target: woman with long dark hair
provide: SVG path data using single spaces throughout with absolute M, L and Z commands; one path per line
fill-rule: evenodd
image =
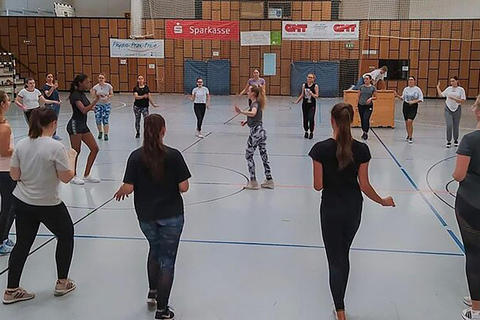
M 13 212 L 15 216 L 16 236 L 16 244 L 11 254 L 9 261 L 8 283 L 3 298 L 3 304 L 10 304 L 31 299 L 36 296 L 19 287 L 21 275 L 26 261 L 37 234 L 41 222 L 57 237 L 57 245 L 55 258 L 57 266 L 57 279 L 54 291 L 55 296 L 63 296 L 76 288 L 75 284 L 68 276 L 73 254 L 74 240 L 74 227 L 68 209 L 59 197 L 59 182 L 68 183 L 74 176 L 73 168 L 77 152 L 73 150 L 69 151 L 58 141 L 51 139 L 57 127 L 57 116 L 51 108 L 40 107 L 32 111 L 28 136 L 18 142 L 12 157 L 10 174 L 13 180 L 17 181 L 17 185 L 13 193 Z
M 240 114 L 247 115 L 247 120 L 241 124 L 243 125 L 248 124 L 250 132 L 247 142 L 247 146 L 245 155 L 247 162 L 250 178 L 249 182 L 245 188 L 251 190 L 256 190 L 261 188 L 274 189 L 274 182 L 272 176 L 266 148 L 266 140 L 267 138 L 265 129 L 263 127 L 263 115 L 266 105 L 266 98 L 264 89 L 262 87 L 254 86 L 249 88 L 247 92 L 249 100 L 251 101 L 248 111 L 243 111 L 235 104 L 235 111 Z M 259 150 L 263 164 L 266 178 L 260 186 L 256 179 L 254 155 L 257 146 Z
M 330 277 L 330 287 L 338 320 L 345 320 L 345 309 L 344 300 L 350 267 L 349 258 L 349 252 L 356 233 L 360 225 L 363 202 L 362 192 L 373 201 L 383 206 L 396 206 L 391 197 L 381 198 L 370 184 L 368 170 L 371 157 L 368 146 L 353 139 L 350 126 L 353 120 L 354 113 L 353 108 L 350 104 L 338 103 L 333 108 L 331 112 L 331 122 L 333 130 L 333 137 L 315 144 L 309 154 L 313 161 L 313 171 L 314 189 L 318 191 L 323 190 L 320 211 L 322 234 L 328 262 Z
M 174 314 L 168 306 L 171 290 L 173 285 L 175 264 L 180 238 L 184 223 L 184 206 L 181 194 L 189 190 L 189 179 L 191 175 L 182 155 L 179 151 L 164 145 L 163 141 L 166 131 L 165 119 L 160 114 L 153 114 L 146 117 L 144 123 L 144 137 L 143 146 L 130 154 L 126 168 L 123 184 L 115 195 L 117 201 L 123 200 L 133 192 L 135 193 L 134 202 L 135 209 L 141 229 L 149 243 L 149 253 L 147 263 L 149 290 L 146 303 L 158 305 L 155 319 L 174 319 Z
M 421 89 L 416 85 L 416 79 L 414 76 L 410 76 L 408 80 L 408 86 L 404 88 L 402 95 L 398 95 L 396 92 L 396 97 L 403 101 L 403 113 L 406 126 L 407 135 L 406 140 L 409 144 L 413 144 L 413 123 L 418 111 L 419 103 L 423 102 L 423 93 Z
M 466 94 L 464 89 L 459 85 L 459 78 L 455 76 L 450 78 L 450 85 L 443 92 L 440 87 L 440 82 L 438 82 L 437 87 L 437 92 L 439 96 L 446 98 L 445 105 L 444 113 L 446 124 L 446 140 L 447 138 L 446 148 L 451 148 L 452 144 L 451 142 L 453 134 L 454 143 L 454 147 L 458 147 L 459 132 L 461 116 L 461 104 L 466 102 Z
M 67 125 L 67 131 L 69 135 L 72 148 L 78 153 L 75 163 L 75 176 L 71 182 L 73 184 L 82 185 L 86 182 L 93 183 L 99 183 L 100 179 L 91 175 L 91 170 L 94 162 L 99 151 L 99 148 L 90 130 L 87 125 L 87 114 L 94 109 L 100 99 L 99 94 L 91 103 L 84 92 L 90 90 L 90 81 L 87 75 L 81 74 L 76 76 L 73 82 L 71 83 L 69 99 L 71 103 L 73 112 L 70 120 Z M 82 141 L 86 144 L 90 151 L 88 156 L 83 178 L 79 178 L 77 175 L 77 162 L 81 149 L 81 145 Z
M 140 74 L 137 79 L 137 84 L 133 90 L 134 100 L 135 98 L 133 109 L 135 117 L 135 122 L 136 138 L 140 138 L 140 125 L 141 117 L 143 114 L 144 120 L 149 114 L 149 106 L 151 103 L 153 107 L 158 107 L 153 101 L 150 94 L 150 90 L 148 86 L 145 82 L 145 78 Z
M 456 167 L 452 177 L 461 184 L 458 190 L 455 205 L 456 216 L 465 249 L 466 263 L 466 272 L 470 297 L 463 300 L 471 307 L 462 312 L 463 319 L 468 320 L 480 320 L 480 200 L 479 196 L 480 192 L 480 96 L 478 96 L 472 108 L 476 118 L 477 122 L 476 130 L 464 136 L 457 151 Z
M 203 79 L 198 77 L 197 82 L 197 86 L 192 90 L 192 94 L 190 98 L 194 103 L 194 112 L 197 119 L 197 124 L 196 137 L 200 138 L 204 138 L 201 131 L 204 117 L 207 109 L 209 108 L 210 102 L 210 98 L 211 100 L 209 89 L 203 85 Z
M 303 118 L 303 125 L 305 133 L 303 138 L 313 139 L 313 134 L 315 125 L 316 100 L 319 96 L 319 88 L 315 82 L 315 75 L 311 72 L 307 77 L 307 82 L 302 85 L 302 92 L 298 99 L 294 103 L 296 104 L 303 100 L 302 106 Z
M 11 157 L 14 150 L 14 139 L 12 129 L 5 116 L 10 106 L 10 98 L 4 91 L 0 91 L 0 190 L 1 200 L 0 223 L 0 255 L 4 255 L 10 253 L 13 249 L 15 243 L 8 238 L 9 232 L 13 223 L 14 217 L 11 210 L 12 200 L 12 193 L 16 185 L 15 181 L 9 176 Z

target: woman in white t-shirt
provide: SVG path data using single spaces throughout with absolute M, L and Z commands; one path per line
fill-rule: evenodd
M 101 73 L 98 77 L 99 83 L 92 88 L 92 92 L 94 96 L 99 96 L 100 98 L 99 102 L 95 105 L 95 117 L 98 130 L 98 139 L 102 139 L 102 136 L 106 142 L 109 140 L 109 120 L 111 109 L 111 99 L 113 95 L 113 86 L 106 82 L 105 74 Z
M 204 137 L 201 132 L 203 120 L 207 109 L 209 108 L 210 102 L 210 96 L 209 89 L 203 85 L 203 79 L 198 77 L 197 82 L 197 87 L 192 90 L 192 94 L 190 98 L 194 103 L 194 110 L 197 120 L 197 125 L 196 136 L 201 139 Z
M 421 89 L 416 85 L 416 80 L 414 76 L 410 76 L 408 80 L 408 86 L 404 88 L 402 95 L 398 95 L 396 92 L 396 97 L 403 101 L 403 113 L 406 126 L 407 135 L 406 140 L 409 144 L 413 144 L 413 122 L 417 114 L 418 110 L 419 103 L 423 102 L 423 93 Z
M 32 78 L 27 79 L 27 83 L 26 87 L 19 92 L 15 100 L 15 102 L 24 112 L 27 123 L 29 123 L 30 116 L 33 109 L 40 107 L 40 103 L 47 104 L 60 104 L 60 101 L 49 100 L 45 98 L 39 90 L 35 88 L 35 80 Z
M 450 78 L 450 86 L 446 88 L 443 92 L 440 88 L 440 82 L 438 82 L 437 87 L 437 91 L 439 95 L 446 98 L 446 106 L 444 112 L 446 123 L 446 134 L 447 142 L 446 147 L 449 148 L 452 146 L 451 139 L 452 141 L 452 132 L 453 134 L 454 142 L 454 146 L 458 147 L 459 143 L 458 141 L 459 135 L 459 131 L 461 115 L 461 104 L 466 102 L 466 95 L 465 91 L 459 84 L 458 78 L 455 76 Z
M 17 181 L 17 185 L 13 193 L 13 203 L 12 208 L 16 223 L 16 244 L 11 254 L 9 262 L 8 284 L 3 297 L 3 303 L 8 304 L 33 299 L 35 295 L 26 291 L 19 286 L 22 271 L 36 236 L 42 222 L 57 238 L 56 258 L 57 270 L 57 279 L 54 291 L 54 296 L 63 296 L 76 288 L 75 284 L 68 276 L 73 254 L 74 240 L 74 227 L 68 209 L 59 197 L 59 187 L 60 181 L 67 183 L 74 177 L 74 166 L 76 155 L 74 150 L 68 152 L 64 145 L 52 138 L 57 126 L 57 117 L 53 109 L 42 107 L 32 111 L 29 132 L 27 137 L 18 142 L 12 156 L 10 174 L 13 180 Z
M 5 115 L 9 109 L 10 103 L 9 96 L 4 91 L 0 91 L 0 190 L 1 200 L 0 223 L 0 256 L 10 253 L 13 249 L 15 243 L 8 238 L 9 232 L 13 223 L 14 217 L 11 211 L 12 199 L 12 193 L 16 184 L 9 175 L 11 158 L 14 148 L 13 132 L 5 116 Z

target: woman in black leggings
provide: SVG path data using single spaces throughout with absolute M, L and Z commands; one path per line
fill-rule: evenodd
M 457 156 L 456 167 L 452 177 L 461 184 L 458 190 L 455 205 L 456 216 L 465 248 L 467 280 L 471 298 L 464 301 L 472 307 L 461 312 L 464 320 L 480 320 L 480 199 L 478 196 L 480 193 L 480 96 L 478 96 L 476 101 L 472 108 L 475 114 L 477 122 L 476 130 L 464 136 L 457 151 Z
M 346 290 L 350 266 L 349 259 L 349 250 L 360 224 L 363 201 L 362 192 L 370 199 L 383 206 L 396 206 L 391 197 L 381 198 L 370 184 L 368 173 L 369 162 L 371 158 L 368 146 L 353 139 L 350 127 L 354 114 L 353 108 L 350 104 L 338 103 L 333 108 L 331 112 L 331 121 L 333 129 L 333 137 L 324 141 L 316 143 L 308 155 L 313 159 L 314 177 L 314 188 L 318 191 L 323 190 L 320 211 L 322 232 L 330 273 L 330 287 L 334 302 L 338 320 L 345 320 L 345 313 L 344 298 Z
M 315 78 L 314 74 L 310 73 L 307 77 L 307 82 L 302 85 L 302 92 L 298 99 L 294 103 L 296 104 L 303 100 L 302 106 L 303 118 L 303 125 L 305 133 L 304 136 L 305 139 L 313 139 L 313 134 L 315 125 L 316 100 L 319 96 L 319 89 L 318 85 L 314 82 Z
M 21 275 L 30 250 L 35 240 L 41 222 L 54 234 L 57 239 L 56 258 L 58 279 L 53 293 L 57 296 L 65 295 L 75 289 L 75 284 L 68 276 L 73 253 L 74 233 L 73 223 L 66 207 L 59 197 L 59 187 L 60 181 L 67 183 L 74 177 L 74 165 L 76 154 L 72 149 L 69 153 L 62 143 L 53 139 L 52 137 L 57 127 L 57 116 L 51 108 L 41 107 L 32 111 L 28 137 L 23 139 L 18 143 L 12 156 L 10 174 L 13 180 L 18 182 L 13 194 L 14 198 L 12 210 L 16 218 L 16 224 L 17 242 L 11 254 L 9 262 L 8 284 L 3 297 L 3 304 L 9 304 L 32 299 L 36 296 L 19 287 Z

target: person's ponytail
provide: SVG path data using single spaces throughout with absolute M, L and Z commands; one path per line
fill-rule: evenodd
M 153 179 L 153 180 L 158 181 L 162 179 L 164 175 L 164 161 L 166 154 L 166 149 L 161 136 L 161 131 L 165 129 L 166 124 L 165 120 L 160 114 L 151 114 L 144 119 L 144 137 L 142 153 L 142 159 Z
M 40 137 L 43 133 L 43 128 L 45 128 L 53 122 L 57 120 L 57 116 L 53 110 L 47 107 L 40 107 L 31 111 L 31 114 L 29 120 L 29 130 L 28 135 L 31 139 L 35 139 Z
M 265 109 L 267 101 L 266 93 L 265 92 L 265 88 L 262 86 L 252 86 L 251 89 L 255 96 L 255 97 L 259 104 L 262 111 Z
M 354 161 L 352 147 L 353 139 L 350 126 L 353 120 L 353 116 L 354 114 L 352 105 L 344 103 L 338 103 L 332 108 L 331 115 L 335 122 L 337 126 L 336 138 L 337 146 L 336 155 L 338 162 L 338 166 L 339 170 L 343 170 L 347 167 Z
M 71 83 L 69 91 L 70 93 L 69 99 L 73 93 L 79 88 L 80 83 L 84 82 L 88 77 L 86 74 L 78 74 Z

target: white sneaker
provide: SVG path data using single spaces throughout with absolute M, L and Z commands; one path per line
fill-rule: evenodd
M 205 138 L 204 137 L 200 131 L 197 131 L 196 133 L 196 137 L 200 138 L 201 139 Z
M 89 183 L 100 183 L 101 181 L 102 180 L 96 177 L 94 177 L 91 175 L 87 176 L 84 176 L 83 178 L 84 182 Z
M 472 301 L 470 297 L 471 296 L 465 296 L 463 299 L 463 303 L 468 306 L 471 307 L 472 305 Z
M 76 185 L 84 185 L 85 183 L 86 182 L 82 179 L 81 179 L 77 176 L 76 176 L 69 182 Z
M 274 189 L 274 183 L 273 179 L 271 179 L 269 180 L 268 179 L 264 180 L 261 184 L 261 188 L 270 189 Z
M 465 320 L 480 320 L 480 311 L 478 310 L 473 310 L 470 308 L 469 308 L 462 311 L 462 318 Z
M 259 190 L 260 188 L 260 187 L 259 183 L 255 180 L 250 180 L 248 184 L 245 187 L 245 189 L 250 190 Z
M 409 138 L 408 142 L 409 144 L 413 144 L 413 138 Z

